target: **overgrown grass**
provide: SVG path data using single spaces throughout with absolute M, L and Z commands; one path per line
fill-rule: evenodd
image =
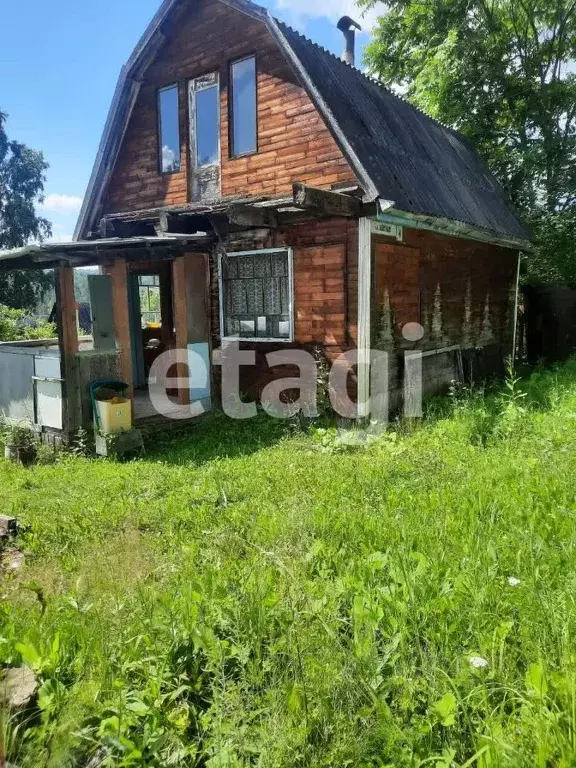
M 436 403 L 432 418 L 418 429 L 398 429 L 364 448 L 344 451 L 317 435 L 295 434 L 269 418 L 241 424 L 213 415 L 177 440 L 160 437 L 144 460 L 123 464 L 69 457 L 54 465 L 25 470 L 0 461 L 1 512 L 17 516 L 27 527 L 21 539 L 27 567 L 2 584 L 0 665 L 31 665 L 40 675 L 39 711 L 4 719 L 8 759 L 23 768 L 83 766 L 97 753 L 105 766 L 206 766 L 210 768 L 334 766 L 573 766 L 576 756 L 576 362 L 552 372 L 541 372 L 489 395 L 455 393 L 451 404 Z

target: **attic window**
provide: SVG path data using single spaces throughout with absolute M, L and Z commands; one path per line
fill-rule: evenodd
M 180 171 L 180 141 L 179 118 L 179 100 L 178 85 L 159 90 L 158 97 L 159 144 L 160 162 L 161 173 L 172 173 Z
M 218 72 L 194 79 L 190 85 L 190 110 L 196 155 L 195 164 L 197 168 L 216 165 L 220 159 L 220 106 L 219 77 Z
M 257 87 L 256 58 L 252 56 L 231 64 L 231 115 L 230 119 L 231 129 L 231 157 L 238 157 L 257 152 Z

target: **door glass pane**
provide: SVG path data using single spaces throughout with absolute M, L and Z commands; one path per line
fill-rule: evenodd
M 158 325 L 161 323 L 161 309 L 160 280 L 159 275 L 139 275 L 138 280 L 140 300 L 140 307 L 142 326 L 145 329 L 149 324 Z
M 197 167 L 215 164 L 219 161 L 219 90 L 218 85 L 210 88 L 203 89 L 196 92 L 196 136 L 197 158 Z
M 175 172 L 180 170 L 180 144 L 179 121 L 179 109 L 178 86 L 160 90 L 158 97 L 159 121 L 160 149 L 160 166 L 163 173 Z
M 256 102 L 256 62 L 254 57 L 234 63 L 232 67 L 232 155 L 237 156 L 257 151 L 257 125 Z

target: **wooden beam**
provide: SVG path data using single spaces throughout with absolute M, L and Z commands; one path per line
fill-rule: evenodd
M 173 288 L 174 322 L 176 333 L 176 349 L 181 350 L 187 350 L 190 344 L 210 344 L 210 281 L 209 258 L 208 254 L 188 253 L 173 262 Z M 186 405 L 190 404 L 190 388 L 180 390 L 179 399 L 181 404 Z M 178 376 L 188 379 L 191 373 L 186 365 L 180 365 L 178 369 Z
M 173 290 L 174 321 L 177 350 L 188 350 L 188 307 L 187 274 L 185 257 L 181 257 L 174 260 L 172 268 Z M 190 395 L 188 387 L 179 389 L 178 400 L 183 405 L 188 405 L 190 402 Z M 186 366 L 182 364 L 177 364 L 177 374 L 178 378 L 188 378 L 189 374 Z
M 335 192 L 324 190 L 300 183 L 293 184 L 293 194 L 294 204 L 299 207 L 306 209 L 312 209 L 319 214 L 330 217 L 334 216 L 359 218 L 361 216 L 362 210 L 362 201 L 357 198 Z
M 277 228 L 279 224 L 277 211 L 273 208 L 267 207 L 256 207 L 240 203 L 236 203 L 229 206 L 228 213 L 230 223 L 234 225 L 251 228 Z
M 62 337 L 60 341 L 62 349 L 66 355 L 75 355 L 78 351 L 78 341 L 76 315 L 76 304 L 74 286 L 74 272 L 72 267 L 67 265 L 59 267 L 56 271 L 56 289 L 58 326 Z
M 56 302 L 56 315 L 61 366 L 61 374 L 63 379 L 62 388 L 63 430 L 69 437 L 81 426 L 79 416 L 79 402 L 76 375 L 76 357 L 79 348 L 78 339 L 76 304 L 74 286 L 74 270 L 68 265 L 57 267 L 55 276 Z
M 106 271 L 112 278 L 114 325 L 116 341 L 119 352 L 119 367 L 122 380 L 128 384 L 129 389 L 128 396 L 133 397 L 132 347 L 130 325 L 128 271 L 126 259 L 116 259 Z

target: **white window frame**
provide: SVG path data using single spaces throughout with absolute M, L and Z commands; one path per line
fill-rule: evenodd
M 234 341 L 254 343 L 258 342 L 265 343 L 294 343 L 294 290 L 293 267 L 293 248 L 289 247 L 277 247 L 275 248 L 250 250 L 246 251 L 232 252 L 225 255 L 220 253 L 218 257 L 219 306 L 220 331 L 221 341 Z M 287 253 L 288 257 L 289 301 L 289 311 L 290 333 L 288 338 L 247 337 L 235 336 L 228 336 L 224 335 L 225 324 L 222 261 L 225 257 L 235 257 L 252 256 L 264 254 L 273 254 L 275 253 Z
M 200 77 L 195 78 L 189 81 L 188 87 L 189 93 L 189 104 L 190 118 L 193 123 L 194 136 L 193 146 L 191 146 L 191 164 L 194 171 L 221 165 L 221 101 L 220 78 L 218 70 Z M 218 157 L 213 163 L 198 165 L 198 126 L 197 115 L 196 94 L 204 90 L 209 90 L 215 87 L 218 97 L 217 130 Z

